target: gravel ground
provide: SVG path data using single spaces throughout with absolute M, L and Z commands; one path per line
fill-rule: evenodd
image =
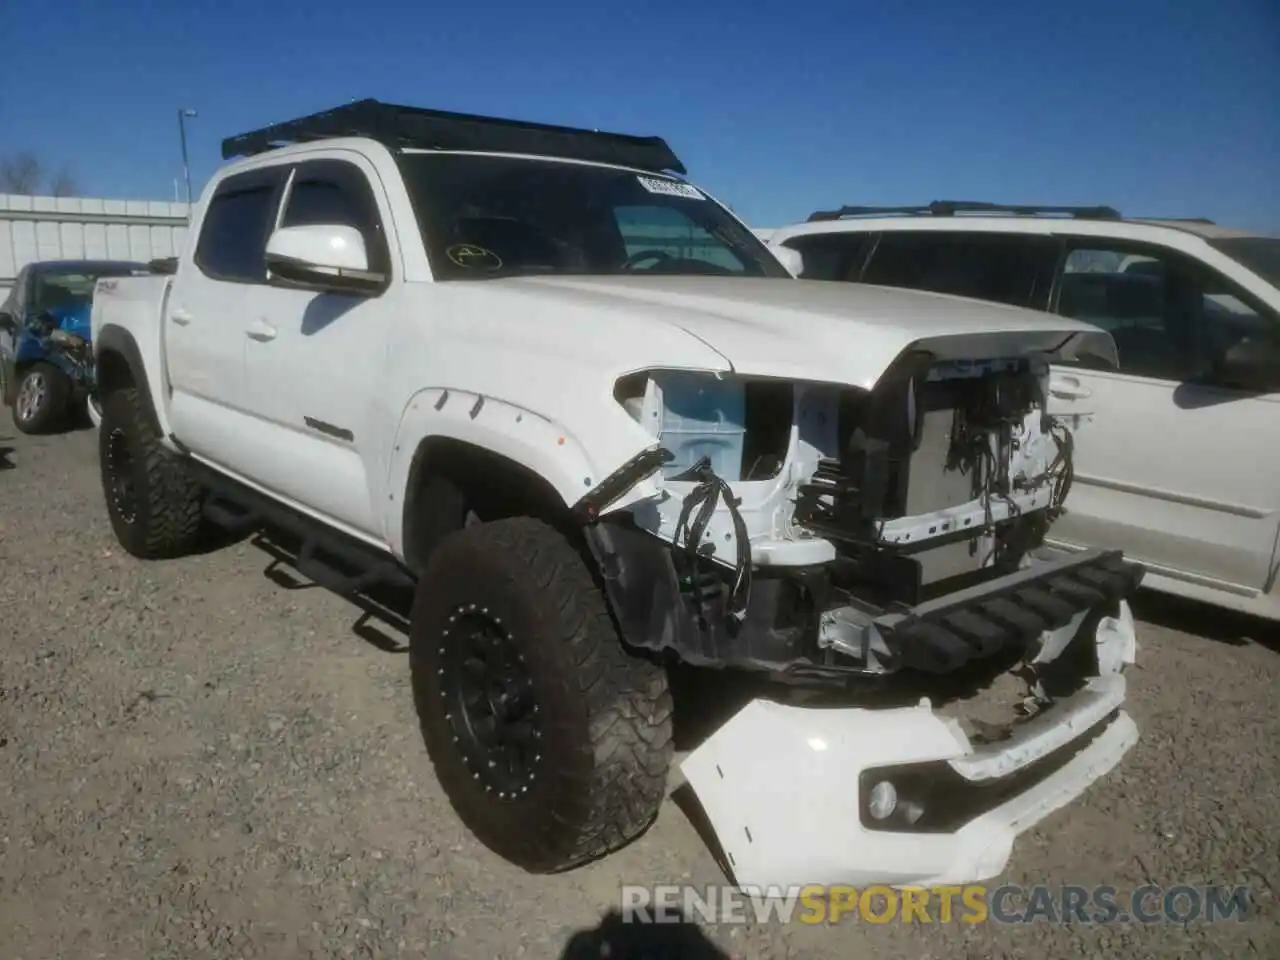
M 143 565 L 114 544 L 101 502 L 92 432 L 47 438 L 9 437 L 0 426 L 0 868 L 0 954 L 7 960 L 61 957 L 466 957 L 627 957 L 629 936 L 667 937 L 673 928 L 612 930 L 610 951 L 599 947 L 621 884 L 714 883 L 722 880 L 714 860 L 681 809 L 668 802 L 653 828 L 626 850 L 580 870 L 551 878 L 528 876 L 498 860 L 463 832 L 435 782 L 413 718 L 402 632 L 333 595 L 281 574 L 267 551 L 249 540 L 188 560 Z M 650 956 L 839 958 L 1280 956 L 1274 886 L 1280 882 L 1280 718 L 1280 645 L 1265 626 L 1145 596 L 1131 707 L 1143 737 L 1117 772 L 1021 840 L 1003 882 L 1094 885 L 1245 884 L 1252 890 L 1255 915 L 1249 922 L 1093 926 L 964 924 L 723 925 L 682 931 L 688 951 L 659 939 Z

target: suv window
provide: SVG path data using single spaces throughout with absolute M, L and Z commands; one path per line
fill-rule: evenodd
M 324 224 L 335 224 L 353 227 L 362 234 L 370 260 L 370 270 L 387 273 L 389 261 L 385 236 L 374 195 L 364 174 L 355 166 L 347 162 L 323 160 L 304 163 L 297 167 L 287 196 L 279 225 L 283 227 Z
M 974 232 L 910 231 L 883 232 L 861 277 L 862 282 L 951 294 L 1043 310 L 1047 305 L 1059 247 L 1055 238 L 1025 234 L 991 234 Z
M 1280 334 L 1275 317 L 1221 275 L 1202 264 L 1174 252 L 1155 248 L 1110 248 L 1094 245 L 1073 247 L 1066 256 L 1058 291 L 1056 312 L 1094 324 L 1110 332 L 1117 345 L 1120 372 L 1167 380 L 1213 382 L 1216 362 L 1228 348 L 1247 338 L 1271 338 Z
M 653 251 L 677 260 L 694 260 L 714 265 L 735 273 L 742 273 L 747 265 L 724 244 L 678 209 L 671 207 L 648 205 L 614 206 L 613 213 L 627 257 L 634 257 L 645 251 Z
M 265 247 L 274 217 L 276 191 L 281 175 L 279 170 L 249 172 L 228 177 L 217 187 L 204 216 L 194 259 L 201 272 L 214 279 L 236 282 L 257 283 L 265 281 Z
M 826 233 L 798 236 L 785 241 L 782 245 L 792 248 L 802 255 L 805 264 L 800 279 L 836 281 L 856 281 L 860 277 L 866 257 L 875 235 L 867 233 Z

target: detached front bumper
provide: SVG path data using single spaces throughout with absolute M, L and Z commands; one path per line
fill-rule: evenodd
M 1091 679 L 1082 689 L 1014 728 L 1013 736 L 998 743 L 972 744 L 955 721 L 936 714 L 928 705 L 896 709 L 821 709 L 754 700 L 686 759 L 681 769 L 700 802 L 726 854 L 736 882 L 743 886 L 826 884 L 922 886 L 976 882 L 998 875 L 1006 867 L 1016 837 L 1077 797 L 1114 767 L 1139 738 L 1136 726 L 1123 708 L 1126 686 L 1119 662 L 1099 652 L 1118 669 Z M 1106 622 L 1105 645 L 1132 660 L 1132 622 L 1125 608 L 1121 617 Z M 889 794 L 897 794 L 892 812 L 878 819 L 871 811 L 873 796 L 883 816 Z

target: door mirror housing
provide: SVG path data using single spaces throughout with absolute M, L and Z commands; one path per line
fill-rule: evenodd
M 1280 337 L 1272 335 L 1242 338 L 1228 347 L 1217 357 L 1213 366 L 1214 379 L 1220 384 L 1252 392 L 1268 393 L 1280 390 Z
M 386 283 L 386 274 L 370 271 L 368 254 L 362 234 L 353 227 L 337 224 L 318 224 L 278 228 L 270 235 L 266 248 L 265 257 L 271 280 L 285 285 L 330 292 L 355 293 L 374 293 Z
M 804 257 L 797 249 L 783 245 L 770 247 L 776 258 L 793 277 L 799 278 L 804 271 Z

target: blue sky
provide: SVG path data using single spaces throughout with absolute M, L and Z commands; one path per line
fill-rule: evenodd
M 1280 5 L 1273 0 L 1074 0 L 1050 5 L 1029 1 L 877 3 L 831 0 L 785 3 L 517 2 L 390 3 L 383 0 L 319 0 L 291 5 L 251 0 L 118 0 L 1 0 L 0 32 L 11 55 L 0 95 L 0 154 L 29 148 L 53 166 L 67 164 L 88 196 L 171 199 L 181 169 L 176 108 L 189 105 L 200 112 L 188 125 L 195 190 L 218 165 L 223 136 L 361 97 L 667 137 L 698 181 L 755 226 L 776 226 L 841 203 L 914 203 L 940 199 L 1113 204 L 1129 215 L 1197 216 L 1280 233 Z

